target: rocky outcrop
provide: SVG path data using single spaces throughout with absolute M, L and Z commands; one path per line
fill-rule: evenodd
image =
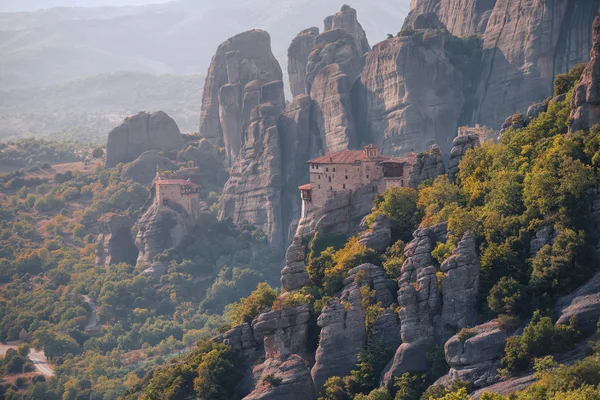
M 281 272 L 281 282 L 284 289 L 288 292 L 299 289 L 310 284 L 310 279 L 306 268 L 305 259 L 305 249 L 300 238 L 294 238 L 293 242 L 286 251 L 286 263 Z
M 398 348 L 393 358 L 385 369 L 382 375 L 382 384 L 391 389 L 394 384 L 394 377 L 399 376 L 407 372 L 423 372 L 428 370 L 427 350 L 436 342 L 435 333 L 435 319 L 440 314 L 442 305 L 437 281 L 436 272 L 431 256 L 431 252 L 436 242 L 446 242 L 446 225 L 442 224 L 430 228 L 418 229 L 414 234 L 414 239 L 405 248 L 406 259 L 402 267 L 399 281 L 398 302 L 401 308 L 399 314 L 401 326 L 401 334 L 402 344 Z
M 476 110 L 474 121 L 492 127 L 499 127 L 506 116 L 519 112 L 525 112 L 530 104 L 544 99 L 552 94 L 554 78 L 558 73 L 566 73 L 576 64 L 588 60 L 588 51 L 592 46 L 590 30 L 594 16 L 600 6 L 600 0 L 592 0 L 583 2 L 576 0 L 525 2 L 515 2 L 511 0 L 497 0 L 490 15 L 483 38 L 484 54 L 482 73 L 477 93 L 479 104 Z
M 472 326 L 477 323 L 477 298 L 479 290 L 480 263 L 474 235 L 468 231 L 463 237 L 450 257 L 441 264 L 440 270 L 444 273 L 443 288 L 443 303 L 440 323 L 446 330 L 455 331 L 462 328 Z
M 358 20 L 356 10 L 347 5 L 341 7 L 341 11 L 332 16 L 326 18 L 324 23 L 325 25 L 325 31 L 336 29 L 339 29 L 344 31 L 351 35 L 354 40 L 355 45 L 361 55 L 365 54 L 371 50 L 367 39 L 366 34 Z
M 439 145 L 443 153 L 449 152 L 451 141 L 455 134 L 465 101 L 463 91 L 463 75 L 450 61 L 445 45 L 450 35 L 447 31 L 438 29 L 434 15 L 434 21 L 421 25 L 421 29 L 410 32 L 404 36 L 395 37 L 377 44 L 367 56 L 364 69 L 361 75 L 356 102 L 358 129 L 366 135 L 385 155 L 402 155 L 411 151 L 420 152 L 426 150 L 433 142 Z
M 448 172 L 450 181 L 454 181 L 457 174 L 459 170 L 459 164 L 467 150 L 477 148 L 480 144 L 480 139 L 478 135 L 472 134 L 467 135 L 458 136 L 454 139 L 452 144 L 452 148 L 450 152 L 450 157 L 448 165 Z
M 568 324 L 571 317 L 576 316 L 580 329 L 584 332 L 588 334 L 594 333 L 597 328 L 597 323 L 600 317 L 600 273 L 597 273 L 593 278 L 570 295 L 560 298 L 555 307 L 555 311 L 558 316 L 557 324 Z
M 361 187 L 351 193 L 338 193 L 326 201 L 323 207 L 317 208 L 307 208 L 305 217 L 300 220 L 295 237 L 301 240 L 312 238 L 315 234 L 324 235 L 344 235 L 348 237 L 352 236 L 360 232 L 360 225 L 364 217 L 371 213 L 373 202 L 377 196 L 376 188 L 373 185 L 369 184 Z
M 367 247 L 382 253 L 391 245 L 392 237 L 392 228 L 390 219 L 384 214 L 378 214 L 369 228 L 366 218 L 361 222 L 361 227 L 362 231 L 360 234 L 359 243 L 363 244 Z
M 155 283 L 160 283 L 160 278 L 165 275 L 168 269 L 169 264 L 165 262 L 158 261 L 153 263 L 146 269 L 140 274 L 149 278 Z
M 292 42 L 288 50 L 288 69 L 290 84 L 292 95 L 295 99 L 299 95 L 307 95 L 306 73 L 308 58 L 314 47 L 316 38 L 319 34 L 319 30 L 317 27 L 314 27 L 301 31 Z
M 352 110 L 351 91 L 354 84 L 360 75 L 363 65 L 363 60 L 357 48 L 351 35 L 339 28 L 322 33 L 316 38 L 315 47 L 309 57 L 307 68 L 307 89 L 313 102 L 313 106 L 311 119 L 318 130 L 324 147 L 332 152 L 347 149 L 356 144 L 356 130 Z
M 212 341 L 219 343 L 223 343 L 230 346 L 235 350 L 243 354 L 249 360 L 255 360 L 262 355 L 262 342 L 256 338 L 250 323 L 245 323 L 234 327 L 222 334 L 212 338 Z
M 589 129 L 595 125 L 600 123 L 600 13 L 593 22 L 592 31 L 592 49 L 590 55 L 590 61 L 584 70 L 580 80 L 580 83 L 576 86 L 572 100 L 572 105 L 573 111 L 571 115 L 572 121 L 570 128 L 571 131 L 576 131 L 582 129 Z
M 257 341 L 263 343 L 265 362 L 254 367 L 253 372 L 255 384 L 252 393 L 245 398 L 246 400 L 269 399 L 314 399 L 314 388 L 307 359 L 307 350 L 306 346 L 310 314 L 308 304 L 297 307 L 273 311 L 261 314 L 252 321 L 252 330 Z M 282 380 L 276 386 L 268 380 Z
M 148 209 L 144 210 L 138 222 L 138 232 L 135 243 L 139 251 L 137 262 L 148 265 L 152 264 L 154 257 L 166 250 L 178 247 L 191 228 L 191 221 L 190 219 L 168 207 L 152 204 Z
M 439 176 L 445 174 L 446 170 L 441 151 L 438 145 L 432 145 L 429 151 L 423 152 L 418 154 L 414 165 L 409 174 L 409 180 L 408 185 L 416 190 L 419 184 L 427 180 L 431 180 L 432 181 Z
M 371 335 L 371 341 L 377 343 L 382 343 L 387 351 L 391 353 L 395 351 L 401 343 L 400 332 L 400 321 L 398 315 L 392 309 L 387 308 L 377 319 L 373 325 Z
M 133 224 L 130 218 L 126 215 L 122 215 L 111 213 L 101 217 L 98 222 L 99 235 L 96 241 L 96 248 L 95 250 L 97 266 L 107 266 L 115 264 L 124 263 L 135 265 L 138 256 L 138 252 L 133 239 L 132 231 L 131 231 Z
M 126 163 L 134 160 L 145 152 L 153 150 L 158 151 L 166 151 L 180 148 L 183 144 L 183 139 L 180 131 L 174 120 L 161 110 L 150 114 L 143 112 L 131 117 L 126 118 L 122 124 L 112 130 L 108 135 L 105 165 L 110 168 L 122 162 Z
M 545 245 L 552 244 L 557 233 L 552 225 L 545 225 L 536 231 L 535 237 L 531 239 L 530 244 L 530 248 L 529 255 L 532 259 Z
M 340 296 L 330 299 L 327 303 L 317 321 L 321 330 L 319 346 L 316 352 L 315 363 L 311 371 L 316 390 L 319 392 L 328 378 L 334 376 L 347 376 L 357 363 L 358 352 L 367 344 L 367 332 L 364 317 L 365 310 L 362 308 L 360 287 L 366 284 L 375 291 L 375 302 L 381 302 L 383 307 L 387 307 L 393 302 L 393 296 L 387 286 L 384 272 L 382 268 L 371 264 L 364 264 L 351 270 L 344 281 L 344 288 Z
M 178 168 L 176 166 L 172 161 L 165 157 L 160 155 L 157 151 L 148 151 L 139 156 L 136 160 L 125 166 L 121 174 L 121 178 L 125 180 L 130 180 L 147 186 L 151 185 L 155 177 L 157 171 L 172 171 Z
M 287 229 L 284 225 L 281 197 L 281 190 L 283 186 L 282 172 L 283 168 L 281 139 L 277 124 L 278 119 L 283 109 L 283 104 L 267 102 L 256 107 L 252 112 L 249 126 L 244 135 L 243 146 L 230 172 L 230 178 L 225 186 L 220 204 L 219 219 L 231 217 L 235 224 L 247 222 L 261 229 L 267 236 L 271 245 L 281 249 L 287 241 Z M 278 80 L 267 85 L 262 89 L 271 92 L 279 92 L 283 97 L 283 83 Z
M 439 379 L 435 384 L 449 386 L 457 380 L 467 381 L 477 388 L 486 387 L 499 381 L 500 377 L 497 371 L 500 366 L 500 360 L 504 355 L 504 349 L 508 336 L 505 330 L 496 322 L 492 321 L 469 329 L 470 337 L 463 341 L 456 335 L 450 338 L 444 346 L 446 361 L 451 368 L 447 375 Z
M 308 361 L 301 357 L 294 354 L 285 360 L 273 359 L 269 359 L 263 363 L 254 368 L 253 372 L 258 382 L 252 393 L 245 397 L 244 400 L 310 400 L 316 398 Z M 281 381 L 276 384 L 272 383 L 269 378 Z
M 252 100 L 256 95 L 256 91 L 260 89 L 260 83 L 251 83 L 255 81 L 263 82 L 280 81 L 283 76 L 281 69 L 271 50 L 271 41 L 268 33 L 260 30 L 252 30 L 237 35 L 222 43 L 213 57 L 207 73 L 203 95 L 200 120 L 200 134 L 214 144 L 225 145 L 228 158 L 232 163 L 241 145 L 241 139 L 245 124 L 251 111 L 259 103 Z

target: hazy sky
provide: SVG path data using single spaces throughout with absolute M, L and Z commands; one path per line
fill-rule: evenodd
M 118 6 L 137 5 L 161 3 L 165 3 L 170 0 L 0 0 L 0 12 L 33 11 L 41 9 L 63 6 L 70 7 L 83 7 L 106 6 Z

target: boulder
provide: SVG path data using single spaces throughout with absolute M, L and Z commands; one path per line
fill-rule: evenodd
M 262 343 L 255 338 L 253 330 L 249 323 L 245 323 L 234 327 L 222 334 L 212 338 L 212 341 L 218 343 L 223 343 L 230 346 L 235 350 L 244 354 L 247 360 L 256 360 L 262 353 Z
M 555 236 L 557 234 L 552 225 L 545 225 L 536 231 L 535 237 L 531 239 L 530 244 L 530 250 L 529 255 L 531 258 L 535 257 L 538 252 L 546 245 L 552 245 L 554 241 Z
M 99 235 L 96 241 L 96 266 L 107 266 L 115 264 L 124 263 L 135 265 L 138 256 L 138 252 L 133 239 L 132 231 L 131 231 L 133 224 L 129 216 L 110 213 L 103 216 L 99 219 L 98 224 Z
M 279 359 L 268 359 L 262 364 L 257 365 L 253 371 L 254 376 L 257 383 L 255 389 L 243 400 L 312 400 L 316 399 L 314 386 L 310 373 L 310 365 L 308 361 L 298 355 L 294 354 L 283 361 Z M 282 380 L 276 384 L 270 382 L 274 380 Z
M 303 305 L 298 307 L 274 311 L 261 314 L 252 321 L 252 326 L 255 336 L 264 343 L 265 357 L 268 359 L 277 359 L 284 360 L 288 358 L 293 354 L 305 355 L 307 351 L 306 345 L 310 313 L 308 305 Z
M 428 180 L 432 181 L 439 176 L 445 174 L 446 170 L 441 151 L 438 145 L 432 145 L 429 151 L 423 152 L 418 154 L 414 165 L 409 174 L 409 181 L 408 185 L 416 190 L 421 182 Z
M 308 61 L 308 58 L 314 47 L 316 38 L 319 34 L 319 30 L 316 26 L 308 29 L 301 31 L 292 42 L 288 50 L 288 69 L 291 91 L 294 98 L 300 95 L 308 95 L 306 81 L 306 69 Z
M 500 360 L 504 355 L 504 350 L 508 336 L 506 332 L 495 320 L 482 325 L 476 326 L 470 329 L 473 336 L 462 342 L 457 335 L 451 337 L 444 346 L 446 361 L 451 368 L 448 374 L 437 380 L 436 385 L 451 386 L 453 382 L 460 380 L 467 381 L 477 388 L 486 387 L 499 381 L 500 377 L 497 370 L 500 365 Z
M 600 12 L 595 19 L 592 26 L 592 49 L 590 55 L 590 60 L 583 72 L 579 83 L 575 89 L 571 104 L 573 110 L 571 114 L 572 124 L 571 122 L 570 131 L 575 131 L 583 129 L 590 129 L 595 125 L 600 123 Z
M 183 146 L 183 139 L 180 131 L 174 120 L 162 111 L 151 113 L 141 112 L 137 115 L 126 118 L 122 124 L 112 130 L 108 135 L 105 165 L 110 168 L 122 162 L 126 163 L 134 160 L 144 153 L 151 150 L 160 151 L 167 151 L 177 149 Z
M 169 249 L 176 248 L 180 245 L 184 238 L 191 230 L 191 222 L 190 218 L 183 215 L 166 206 L 158 205 L 153 203 L 150 207 L 144 210 L 139 219 L 138 224 L 138 232 L 135 243 L 139 251 L 137 262 L 149 265 L 153 263 L 154 257 Z
M 124 180 L 133 180 L 133 181 L 147 186 L 151 185 L 155 177 L 157 171 L 172 171 L 178 168 L 172 161 L 165 157 L 160 155 L 157 151 L 153 150 L 154 151 L 148 151 L 139 156 L 137 159 L 125 166 L 121 174 L 121 178 Z
M 371 227 L 367 227 L 366 218 L 361 223 L 363 230 L 360 234 L 359 242 L 367 247 L 375 250 L 379 252 L 383 252 L 391 245 L 392 237 L 392 228 L 390 219 L 384 214 L 378 214 L 374 220 Z
M 155 283 L 160 283 L 160 278 L 165 275 L 168 269 L 169 264 L 165 262 L 155 262 L 151 264 L 149 268 L 145 269 L 140 275 L 148 277 Z

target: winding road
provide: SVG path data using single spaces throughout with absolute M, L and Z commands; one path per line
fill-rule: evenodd
M 82 295 L 85 302 L 90 305 L 91 311 L 88 317 L 88 322 L 85 328 L 86 331 L 89 331 L 95 329 L 97 325 L 97 306 L 96 306 L 88 295 Z
M 50 365 L 48 364 L 47 359 L 43 351 L 36 351 L 32 348 L 29 353 L 28 357 L 33 363 L 38 372 L 44 375 L 49 377 L 54 376 L 54 372 Z M 19 342 L 9 342 L 5 344 L 0 343 L 0 356 L 4 357 L 8 349 L 17 349 L 21 343 Z

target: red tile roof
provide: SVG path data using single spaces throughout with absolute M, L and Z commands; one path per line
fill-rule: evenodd
M 306 185 L 299 186 L 299 190 L 311 190 L 311 184 L 304 184 Z
M 190 181 L 183 179 L 161 179 L 156 182 L 156 184 L 161 185 L 173 185 L 186 186 L 190 186 L 193 188 L 200 188 L 201 186 Z

